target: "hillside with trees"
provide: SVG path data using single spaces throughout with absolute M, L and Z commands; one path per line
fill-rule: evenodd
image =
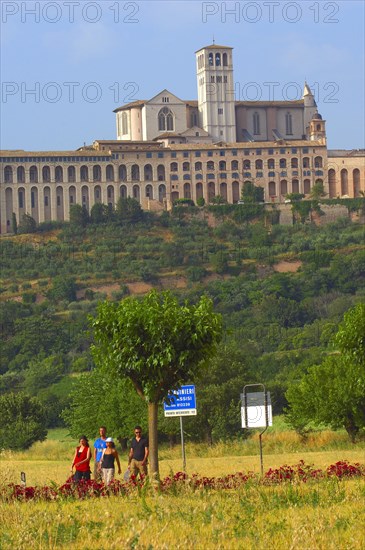
M 90 216 L 80 206 L 74 209 L 70 223 L 43 225 L 35 229 L 28 219 L 26 232 L 1 239 L 0 319 L 2 338 L 0 369 L 0 395 L 10 398 L 15 393 L 35 399 L 48 428 L 67 425 L 75 436 L 82 432 L 92 436 L 98 424 L 107 423 L 123 443 L 137 420 L 147 430 L 147 406 L 132 391 L 129 380 L 114 381 L 105 371 L 101 377 L 90 351 L 93 340 L 91 324 L 101 300 L 117 302 L 129 295 L 142 296 L 153 288 L 159 291 L 169 289 L 181 303 L 197 304 L 203 294 L 212 299 L 215 311 L 223 316 L 223 338 L 208 368 L 196 383 L 199 415 L 186 421 L 186 431 L 192 439 L 204 439 L 211 442 L 231 436 L 241 437 L 239 395 L 245 383 L 263 382 L 271 392 L 275 414 L 282 413 L 288 405 L 288 389 L 332 357 L 338 346 L 335 336 L 346 312 L 365 300 L 365 267 L 364 226 L 344 218 L 323 226 L 302 222 L 301 216 L 293 226 L 278 225 L 279 213 L 254 202 L 242 205 L 218 204 L 203 208 L 179 203 L 171 213 L 159 215 L 143 212 L 132 198 L 119 203 L 115 213 L 102 205 L 95 205 Z M 173 442 L 179 427 L 173 419 L 164 419 L 160 412 L 159 426 L 160 436 Z M 114 406 L 112 411 L 104 406 L 105 391 Z M 297 421 L 297 429 L 303 428 L 303 423 Z

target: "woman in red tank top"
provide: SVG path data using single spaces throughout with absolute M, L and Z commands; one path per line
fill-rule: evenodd
M 90 466 L 91 452 L 88 441 L 86 436 L 81 436 L 79 441 L 80 445 L 76 448 L 75 453 L 72 464 L 71 470 L 73 473 L 73 469 L 75 466 L 76 471 L 74 475 L 74 481 L 77 482 L 82 479 L 86 480 L 90 480 Z

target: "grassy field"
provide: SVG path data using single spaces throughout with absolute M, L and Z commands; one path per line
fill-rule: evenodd
M 365 518 L 365 488 L 363 479 L 340 480 L 333 478 L 270 486 L 265 486 L 253 480 L 238 489 L 206 490 L 183 486 L 178 492 L 158 494 L 150 488 L 124 496 L 75 501 L 66 499 L 55 502 L 0 502 L 0 549 L 5 550 L 72 548 L 81 550 L 102 547 L 140 550 L 191 549 L 235 549 L 362 550 L 365 546 L 364 528 Z M 297 464 L 301 459 L 322 469 L 339 460 L 365 463 L 364 443 L 352 445 L 340 433 L 322 432 L 315 434 L 305 443 L 298 440 L 293 432 L 275 431 L 264 436 L 264 470 L 287 464 Z M 20 453 L 2 452 L 0 459 L 0 485 L 19 481 L 20 471 L 26 471 L 28 485 L 44 485 L 54 482 L 60 485 L 67 478 L 75 442 L 68 437 L 65 431 L 51 432 L 47 441 L 34 445 L 29 451 Z M 216 476 L 243 471 L 260 472 L 257 435 L 249 441 L 221 444 L 211 447 L 189 443 L 186 449 L 188 474 L 197 473 L 203 476 Z M 181 450 L 179 446 L 173 449 L 162 448 L 160 454 L 161 476 L 181 470 Z M 122 456 L 122 469 L 126 467 L 127 456 Z

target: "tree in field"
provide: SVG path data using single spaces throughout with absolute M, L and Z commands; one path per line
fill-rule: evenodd
M 179 305 L 178 300 L 169 292 L 159 293 L 152 291 L 141 300 L 130 297 L 119 303 L 104 302 L 99 305 L 97 317 L 92 321 L 96 343 L 93 347 L 93 352 L 96 363 L 111 372 L 118 378 L 129 378 L 140 397 L 148 403 L 150 463 L 150 471 L 153 476 L 158 476 L 158 453 L 157 424 L 158 406 L 171 390 L 179 388 L 183 383 L 192 382 L 202 366 L 206 364 L 214 352 L 221 335 L 221 317 L 213 312 L 212 301 L 205 296 L 195 305 Z
M 329 355 L 321 365 L 310 368 L 305 376 L 301 379 L 299 383 L 290 385 L 286 395 L 289 405 L 287 413 L 288 420 L 298 431 L 304 429 L 312 422 L 325 424 L 335 429 L 345 428 L 353 442 L 359 432 L 365 428 L 365 304 L 361 303 L 347 312 L 335 338 L 335 343 L 338 349 L 338 353 Z
M 35 441 L 42 441 L 46 438 L 47 432 L 45 428 L 46 422 L 44 409 L 37 398 L 28 396 L 27 394 L 20 392 L 18 393 L 10 393 L 0 396 L 0 448 L 16 450 L 19 449 L 28 449 Z

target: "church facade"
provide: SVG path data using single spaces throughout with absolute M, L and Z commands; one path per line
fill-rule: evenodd
M 359 197 L 365 190 L 364 150 L 340 151 L 327 150 L 325 119 L 319 114 L 311 89 L 305 84 L 302 99 L 297 101 L 247 102 L 235 101 L 232 48 L 213 44 L 196 51 L 198 100 L 182 100 L 166 89 L 149 100 L 139 100 L 116 109 L 117 140 L 98 140 L 75 151 L 26 152 L 22 150 L 0 151 L 0 225 L 2 234 L 11 233 L 13 212 L 19 222 L 23 214 L 28 213 L 38 222 L 69 219 L 69 209 L 72 204 L 83 204 L 89 211 L 97 201 L 114 206 L 120 197 L 135 197 L 144 209 L 158 210 L 169 209 L 176 199 L 189 198 L 195 202 L 202 197 L 208 203 L 218 196 L 230 203 L 236 203 L 240 198 L 244 182 L 249 181 L 264 188 L 265 202 L 282 203 L 288 193 L 301 193 L 308 197 L 315 182 L 322 182 L 328 197 Z

